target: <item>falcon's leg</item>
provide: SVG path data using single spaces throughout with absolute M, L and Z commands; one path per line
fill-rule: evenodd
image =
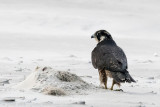
M 113 80 L 112 85 L 110 89 L 111 90 L 113 90 L 114 83 L 115 85 L 116 83 L 114 79 Z
M 107 81 L 108 79 L 106 75 L 106 80 L 104 84 L 105 85 L 105 89 L 107 89 Z
M 116 83 L 114 79 L 113 80 L 112 85 L 110 89 L 110 90 L 114 90 L 113 89 L 114 84 L 117 84 L 120 88 L 120 83 Z M 117 89 L 114 91 L 124 91 L 121 89 Z
M 105 72 L 105 70 L 98 70 L 99 72 L 99 76 L 100 82 L 104 84 L 106 90 L 107 88 L 107 76 Z

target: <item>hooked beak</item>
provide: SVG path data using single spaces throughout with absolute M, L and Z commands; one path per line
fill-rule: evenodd
M 94 33 L 91 37 L 91 39 L 94 38 L 95 38 L 95 37 Z

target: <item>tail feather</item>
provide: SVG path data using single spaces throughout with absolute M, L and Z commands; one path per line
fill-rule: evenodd
M 132 82 L 136 82 L 131 76 L 130 77 L 130 78 Z
M 117 83 L 124 82 L 125 82 L 125 75 L 121 74 L 123 73 L 117 72 L 111 72 L 112 77 Z
M 128 71 L 124 71 L 126 72 L 111 72 L 111 74 L 115 81 L 119 83 L 120 82 L 126 82 L 131 83 L 132 82 L 136 82 L 131 76 Z

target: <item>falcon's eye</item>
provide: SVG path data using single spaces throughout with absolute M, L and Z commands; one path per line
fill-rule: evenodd
M 99 33 L 101 32 L 97 32 L 97 35 L 101 34 Z

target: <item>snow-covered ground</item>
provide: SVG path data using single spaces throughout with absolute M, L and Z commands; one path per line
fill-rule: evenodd
M 62 107 L 66 106 L 70 107 L 75 106 L 98 107 L 108 106 L 109 107 L 160 107 L 159 97 L 160 99 L 160 66 L 159 68 L 160 60 L 160 20 L 160 0 L 0 0 L 0 106 L 43 106 L 53 106 Z M 36 92 L 11 89 L 11 87 L 24 80 L 30 73 L 34 72 L 37 66 L 43 67 L 48 65 L 54 69 L 67 71 L 76 74 L 89 83 L 91 83 L 96 86 L 99 86 L 99 79 L 98 72 L 92 67 L 90 55 L 92 50 L 96 45 L 96 41 L 90 38 L 93 33 L 100 29 L 105 29 L 110 32 L 117 43 L 125 52 L 128 58 L 129 69 L 130 73 L 137 82 L 132 84 L 122 84 L 121 88 L 125 91 L 123 92 L 118 92 L 102 89 L 83 95 L 51 96 Z M 11 103 L 2 101 L 7 97 L 16 97 L 16 101 Z M 111 79 L 108 84 L 111 85 Z

